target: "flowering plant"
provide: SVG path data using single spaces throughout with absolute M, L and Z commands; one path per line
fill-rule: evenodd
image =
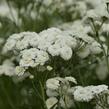
M 109 109 L 109 87 L 108 89 L 109 81 L 108 82 L 109 74 L 109 13 L 109 0 L 30 0 L 22 0 L 24 1 L 17 0 L 1 0 L 0 3 L 0 62 L 0 92 L 2 93 L 0 97 L 0 109 L 32 109 L 36 108 L 43 109 Z

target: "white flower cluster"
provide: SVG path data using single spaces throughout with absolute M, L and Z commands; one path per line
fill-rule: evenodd
M 51 78 L 47 80 L 46 85 L 47 88 L 53 90 L 58 90 L 60 88 L 58 87 L 62 87 L 61 86 L 60 82 L 64 83 L 68 83 L 71 82 L 77 84 L 76 80 L 74 79 L 76 78 L 71 77 L 67 77 L 63 78 L 59 77 L 54 77 L 56 78 Z
M 12 52 L 18 53 L 21 58 L 19 63 L 20 67 L 34 67 L 38 65 L 44 65 L 49 59 L 49 54 L 53 56 L 59 56 L 65 60 L 69 60 L 72 56 L 72 49 L 76 49 L 75 48 L 77 45 L 77 40 L 68 34 L 61 30 L 56 28 L 50 28 L 48 29 L 43 31 L 38 34 L 34 32 L 24 32 L 17 34 L 11 35 L 8 39 L 4 47 L 3 52 L 6 53 L 9 51 L 14 51 Z
M 61 107 L 65 108 L 65 104 L 66 106 L 64 99 L 66 99 L 67 107 L 71 108 L 70 107 L 72 106 L 73 102 L 72 96 L 70 96 L 71 88 L 70 83 L 78 84 L 77 83 L 75 79 L 76 78 L 71 77 L 67 77 L 63 78 L 59 77 L 55 77 L 55 78 L 48 79 L 46 83 L 47 91 L 46 92 L 48 97 L 49 97 L 46 102 L 48 109 L 52 108 L 55 104 L 55 108 L 56 106 L 56 104 L 58 101 L 57 97 L 60 97 L 59 101 L 61 106 Z
M 35 48 L 30 48 L 32 49 L 28 49 L 21 51 L 21 55 L 22 59 L 21 59 L 19 64 L 21 65 L 19 66 L 26 67 L 30 67 L 28 66 L 33 67 L 34 67 L 38 65 L 44 65 L 45 62 L 48 61 L 49 57 L 47 53 L 47 52 L 40 50 L 39 50 Z
M 89 32 L 91 32 L 91 28 L 88 26 L 84 26 L 82 21 L 76 21 L 73 23 L 68 25 L 70 26 L 68 29 L 66 28 L 62 25 L 63 26 L 59 28 L 66 30 L 65 31 L 69 33 L 67 34 L 70 34 L 77 40 L 78 44 L 77 43 L 79 50 L 78 48 L 77 55 L 82 58 L 86 58 L 87 56 L 92 55 L 98 54 L 102 52 L 101 46 L 95 39 L 88 35 Z
M 17 50 L 18 51 L 26 49 L 32 46 L 33 47 L 37 46 L 38 40 L 39 37 L 37 33 L 33 32 L 21 32 L 23 33 L 15 34 L 11 35 L 8 39 L 6 45 L 5 43 L 4 52 L 6 52 L 12 50 Z
M 46 30 L 44 30 L 38 34 L 34 32 L 23 32 L 18 34 L 14 34 L 9 37 L 4 47 L 3 52 L 6 53 L 9 51 L 12 51 L 16 53 L 20 56 L 19 65 L 19 69 L 21 69 L 16 71 L 20 73 L 22 70 L 22 69 L 26 69 L 29 67 L 35 67 L 39 65 L 44 65 L 48 60 L 49 62 L 49 55 L 54 56 L 59 56 L 65 60 L 69 60 L 72 56 L 73 50 L 76 50 L 74 49 L 79 48 L 77 52 L 77 55 L 82 58 L 85 58 L 91 54 L 98 54 L 102 52 L 101 47 L 99 43 L 89 36 L 88 37 L 87 32 L 82 25 L 80 27 L 78 21 L 76 24 L 76 21 L 72 27 L 73 30 L 71 31 L 72 30 L 63 31 L 57 28 L 50 28 Z M 83 44 L 81 47 L 81 39 Z M 22 71 L 21 74 L 23 74 L 24 70 Z M 79 25 L 79 29 L 78 27 Z
M 0 75 L 13 76 L 15 75 L 15 67 L 14 63 L 10 60 L 5 60 L 1 66 L 0 64 Z
M 79 86 L 75 87 L 77 88 L 74 92 L 74 98 L 76 101 L 83 102 L 88 102 L 95 98 L 96 96 L 97 95 L 98 95 L 104 91 L 108 90 L 108 86 L 104 85 L 99 85 L 97 86 L 91 86 L 83 87 Z
M 107 10 L 107 6 L 106 3 L 108 2 L 106 0 L 86 0 L 86 4 L 88 8 L 87 8 L 86 16 L 87 18 L 91 18 L 95 20 L 102 20 L 102 18 L 109 18 L 109 15 Z M 88 7 L 88 6 L 90 6 Z M 89 8 L 90 7 L 90 8 Z
M 38 48 L 45 50 L 46 50 L 53 56 L 59 56 L 59 55 L 65 60 L 69 60 L 71 58 L 72 54 L 72 47 L 73 49 L 75 48 L 77 44 L 76 39 L 71 37 L 70 35 L 65 32 L 60 30 L 57 28 L 50 28 L 50 29 L 43 31 L 38 35 L 42 36 L 40 38 L 40 43 Z

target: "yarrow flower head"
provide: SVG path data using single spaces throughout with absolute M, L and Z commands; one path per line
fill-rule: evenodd
M 76 101 L 83 102 L 88 102 L 95 98 L 96 96 L 97 95 L 103 92 L 104 91 L 108 90 L 108 86 L 104 85 L 100 85 L 96 86 L 89 86 L 85 87 L 77 86 L 77 88 L 74 92 L 74 98 Z

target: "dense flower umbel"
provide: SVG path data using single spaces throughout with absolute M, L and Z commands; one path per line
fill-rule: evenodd
M 21 58 L 19 63 L 20 67 L 35 67 L 39 65 L 44 65 L 48 60 L 49 62 L 49 55 L 54 56 L 59 56 L 63 59 L 66 60 L 68 60 L 72 57 L 73 53 L 73 49 L 74 50 L 79 46 L 78 43 L 81 38 L 85 43 L 88 43 L 86 47 L 82 47 L 83 50 L 79 49 L 78 50 L 80 51 L 77 51 L 78 56 L 82 57 L 83 58 L 87 57 L 90 54 L 97 54 L 101 52 L 102 51 L 100 47 L 99 43 L 98 43 L 92 38 L 87 35 L 86 32 L 82 31 L 83 30 L 84 30 L 82 26 L 80 27 L 80 31 L 76 26 L 75 28 L 75 23 L 73 27 L 73 31 L 63 31 L 57 28 L 50 28 L 41 32 L 38 34 L 34 32 L 24 32 L 17 34 L 11 35 L 8 39 L 3 50 L 4 53 L 11 51 L 15 52 L 16 51 Z M 74 37 L 75 36 L 77 37 Z M 93 48 L 95 49 L 92 49 Z
M 95 98 L 96 96 L 97 95 L 103 92 L 104 91 L 108 90 L 108 86 L 104 85 L 100 85 L 96 86 L 89 86 L 85 87 L 77 86 L 77 88 L 74 92 L 74 98 L 76 101 L 85 102 L 83 101 L 88 102 Z
M 10 36 L 5 45 L 4 50 L 3 48 L 3 53 L 5 53 L 9 51 L 11 51 L 15 52 L 21 57 L 19 63 L 20 67 L 35 67 L 39 65 L 44 65 L 49 59 L 49 55 L 54 56 L 59 56 L 65 60 L 69 60 L 72 56 L 72 50 L 77 46 L 77 42 L 76 39 L 71 36 L 65 32 L 60 30 L 61 29 L 55 28 L 50 28 L 48 29 L 43 31 L 38 34 L 34 32 L 24 32 Z

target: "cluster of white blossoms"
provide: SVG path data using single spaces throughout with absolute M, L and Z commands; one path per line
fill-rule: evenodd
M 28 67 L 35 67 L 39 65 L 44 65 L 49 61 L 50 57 L 50 55 L 54 57 L 54 56 L 58 56 L 65 60 L 68 60 L 72 58 L 73 52 L 75 50 L 77 55 L 82 58 L 86 58 L 87 56 L 92 55 L 98 54 L 102 52 L 101 45 L 93 38 L 87 35 L 87 32 L 82 25 L 80 27 L 79 25 L 78 22 L 75 22 L 72 27 L 73 30 L 63 30 L 63 31 L 57 28 L 50 28 L 39 33 L 40 34 L 33 32 L 23 32 L 16 34 L 11 35 L 7 40 L 7 41 L 3 49 L 3 52 L 6 53 L 9 51 L 13 51 L 15 54 L 16 55 L 18 54 L 20 58 L 19 63 L 19 67 L 17 67 L 17 73 L 23 70 L 22 75 L 25 70 L 23 69 L 28 69 Z M 78 29 L 78 25 L 79 27 Z
M 14 50 L 19 51 L 23 50 L 28 48 L 37 46 L 38 40 L 39 37 L 37 33 L 33 32 L 21 32 L 23 33 L 15 34 L 11 35 L 8 39 L 6 45 L 5 43 L 4 52 L 5 52 L 13 50 L 14 52 Z
M 104 17 L 105 18 L 109 18 L 109 14 L 108 14 L 106 2 L 103 1 L 105 0 L 98 0 L 99 2 L 95 7 L 94 5 L 92 10 L 91 8 L 88 12 L 87 10 L 87 17 L 92 18 L 95 20 L 100 20 Z M 91 1 L 91 3 L 92 3 L 92 2 Z M 99 10 L 100 10 L 100 11 L 99 12 Z
M 108 86 L 104 85 L 100 85 L 96 86 L 89 86 L 85 87 L 77 86 L 75 91 L 74 92 L 74 98 L 76 101 L 83 102 L 88 102 L 95 98 L 95 97 L 104 91 L 108 90 Z
M 23 32 L 18 34 L 14 34 L 9 37 L 3 49 L 3 53 L 7 53 L 9 51 L 13 51 L 16 55 L 18 54 L 20 58 L 19 63 L 20 67 L 35 67 L 39 65 L 44 65 L 49 59 L 49 55 L 54 56 L 59 56 L 65 60 L 69 60 L 72 56 L 72 51 L 77 45 L 77 40 L 65 32 L 60 30 L 61 29 L 55 28 L 50 28 L 48 29 L 43 31 L 38 34 L 34 32 Z
M 82 58 L 85 58 L 89 56 L 90 55 L 100 54 L 102 51 L 101 46 L 95 39 L 88 35 L 89 32 L 92 32 L 90 27 L 85 25 L 84 27 L 83 22 L 78 20 L 78 21 L 73 22 L 75 23 L 69 24 L 69 28 L 66 28 L 64 27 L 67 25 L 61 25 L 63 26 L 59 28 L 64 29 L 64 31 L 68 32 L 70 34 L 76 39 L 78 43 L 77 45 L 79 46 L 78 48 L 77 55 Z M 68 27 L 68 25 L 66 26 Z
M 46 104 L 48 108 L 49 109 L 53 108 L 54 106 L 54 109 L 56 109 L 56 107 L 60 104 L 61 107 L 66 108 L 66 107 L 69 108 L 75 106 L 74 103 L 74 101 L 79 102 L 89 102 L 96 99 L 96 97 L 100 95 L 100 94 L 106 92 L 104 91 L 108 91 L 108 87 L 107 85 L 103 85 L 93 86 L 94 85 L 84 87 L 80 86 L 74 86 L 72 87 L 71 83 L 76 84 L 77 84 L 76 79 L 72 77 L 67 77 L 63 78 L 59 77 L 53 77 L 55 78 L 51 78 L 46 81 L 46 86 L 47 88 L 46 93 L 49 98 L 46 100 Z
M 22 59 L 21 59 L 19 64 L 21 65 L 19 66 L 26 67 L 30 67 L 28 66 L 33 67 L 34 67 L 38 65 L 44 65 L 45 62 L 48 61 L 49 57 L 47 53 L 47 52 L 34 48 L 30 48 L 32 49 L 28 49 L 21 51 L 21 55 Z
M 48 108 L 49 109 L 50 109 L 54 107 L 56 108 L 58 106 L 58 102 L 60 105 L 61 107 L 65 108 L 67 106 L 68 108 L 72 107 L 74 101 L 73 100 L 71 94 L 71 84 L 77 84 L 77 82 L 75 78 L 73 77 L 67 77 L 63 78 L 59 77 L 53 77 L 55 78 L 51 78 L 46 81 L 46 85 L 47 89 L 46 92 L 48 97 L 50 97 L 46 100 L 46 104 Z M 59 102 L 57 101 L 59 100 Z M 59 96 L 59 99 L 58 98 Z
M 14 76 L 15 74 L 15 67 L 14 63 L 10 60 L 8 60 L 8 59 L 4 61 L 2 65 L 0 65 L 0 76 L 3 75 L 10 76 Z

